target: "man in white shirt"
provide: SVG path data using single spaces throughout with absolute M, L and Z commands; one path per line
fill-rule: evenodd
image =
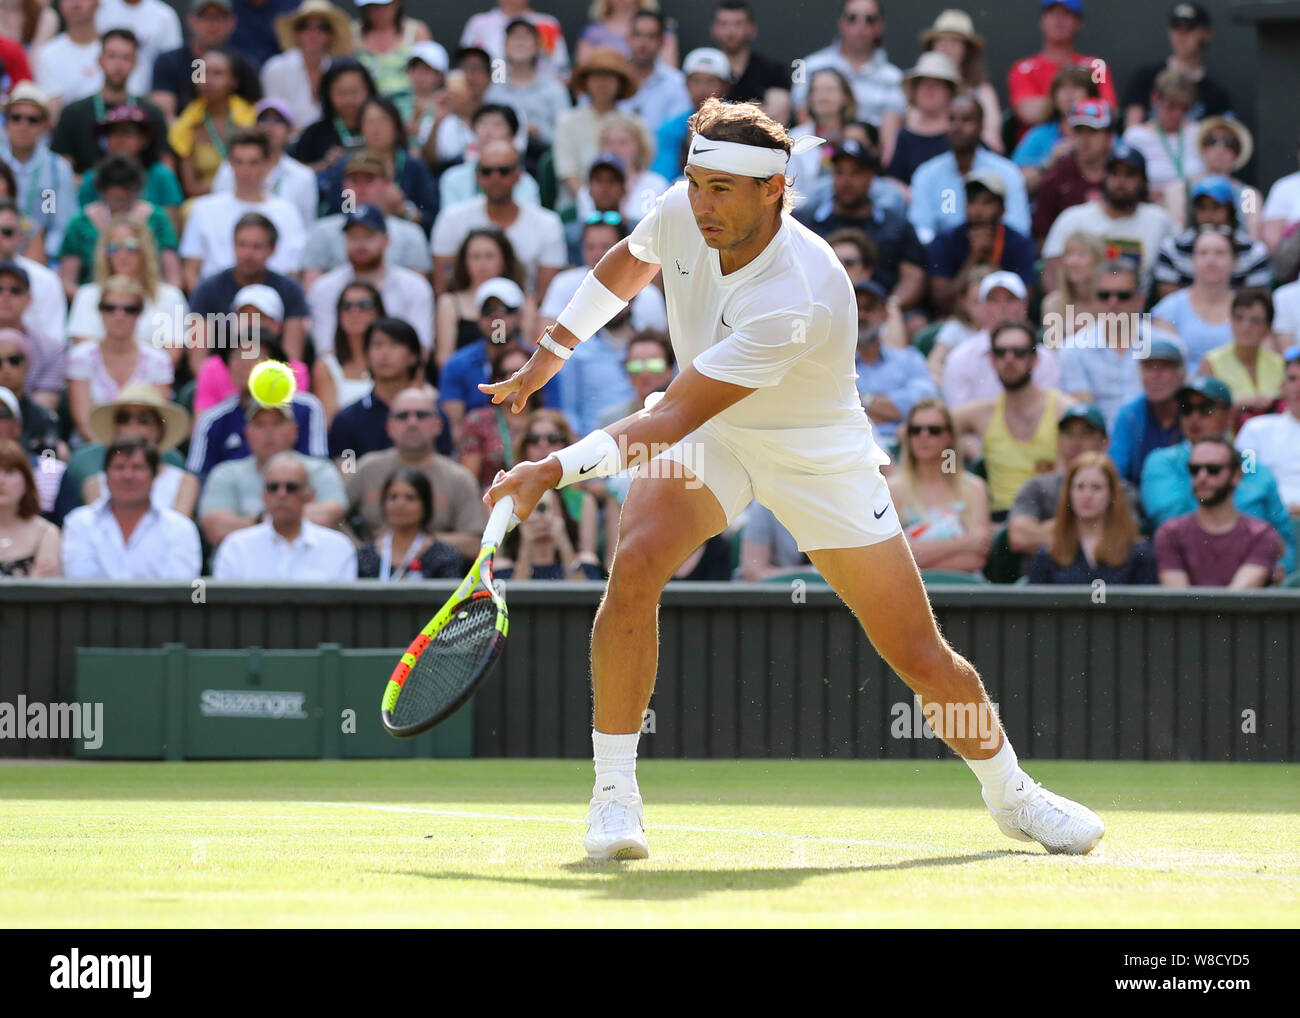
M 672 343 L 682 371 L 653 406 L 599 430 L 539 462 L 522 462 L 498 476 L 483 500 L 492 505 L 509 495 L 520 518 L 529 518 L 546 490 L 639 468 L 623 506 L 611 578 L 595 620 L 591 649 L 595 709 L 592 737 L 596 775 L 584 844 L 591 859 L 648 857 L 636 768 L 639 731 L 655 682 L 658 637 L 655 622 L 661 590 L 687 556 L 734 521 L 754 497 L 773 510 L 826 581 L 845 598 L 883 658 L 923 698 L 938 706 L 939 732 L 975 773 L 997 826 L 1008 836 L 1074 854 L 1090 852 L 1104 834 L 1104 824 L 1091 810 L 1042 789 L 1022 770 L 974 668 L 942 640 L 880 467 L 889 461 L 876 444 L 854 381 L 858 318 L 853 285 L 830 245 L 790 216 L 789 158 L 821 138 L 793 140 L 755 105 L 706 101 L 695 115 L 685 181 L 670 188 L 634 230 L 599 262 L 525 367 L 503 381 L 480 388 L 516 412 L 561 369 L 577 344 L 587 339 L 662 272 Z M 976 727 L 943 723 L 953 709 L 985 720 Z
M 1289 350 L 1281 394 L 1286 403 L 1286 409 L 1279 413 L 1257 416 L 1248 420 L 1237 435 L 1235 444 L 1244 457 L 1252 455 L 1272 472 L 1277 482 L 1281 498 L 1294 521 L 1300 517 L 1300 439 L 1300 350 Z
M 192 521 L 181 513 L 151 501 L 151 488 L 159 466 L 158 450 L 143 438 L 132 436 L 115 439 L 105 451 L 104 468 L 108 495 L 94 504 L 75 509 L 65 518 L 62 543 L 63 576 L 75 579 L 150 580 L 192 580 L 201 573 L 200 534 Z
M 127 87 L 132 95 L 145 95 L 150 91 L 153 68 L 158 56 L 165 52 L 181 47 L 184 41 L 179 18 L 172 6 L 160 0 L 101 0 L 96 15 L 96 26 L 101 34 L 112 28 L 128 28 L 137 38 L 139 45 L 136 67 L 128 80 Z
M 1277 179 L 1270 188 L 1260 215 L 1261 227 L 1260 239 L 1267 245 L 1271 253 L 1276 254 L 1284 236 L 1295 223 L 1300 222 L 1300 172 L 1295 172 Z
M 528 272 L 527 292 L 544 293 L 554 276 L 568 264 L 563 224 L 557 214 L 543 207 L 516 203 L 512 191 L 520 176 L 520 162 L 518 154 L 510 143 L 497 141 L 488 145 L 480 153 L 476 168 L 477 182 L 483 194 L 442 209 L 434 223 L 430 245 L 434 260 L 434 285 L 438 292 L 446 289 L 457 251 L 469 231 L 476 228 L 493 227 L 501 229 L 510 240 L 517 256 Z
M 373 283 L 380 292 L 387 315 L 408 322 L 415 331 L 424 350 L 431 351 L 433 342 L 433 291 L 428 281 L 421 274 L 388 262 L 387 253 L 390 240 L 386 220 L 379 208 L 373 205 L 359 205 L 355 211 L 344 216 L 343 228 L 347 257 L 347 262 L 315 279 L 307 294 L 317 355 L 333 351 L 338 298 L 348 283 L 357 280 Z
M 271 458 L 264 472 L 265 519 L 254 526 L 237 530 L 226 537 L 217 550 L 212 569 L 214 579 L 271 582 L 335 582 L 356 580 L 356 550 L 351 541 L 340 532 L 320 526 L 305 518 L 304 511 L 315 495 L 306 466 L 295 452 L 283 452 Z
M 27 330 L 63 344 L 66 339 L 67 300 L 63 286 L 57 274 L 46 266 L 19 253 L 24 240 L 16 207 L 11 200 L 0 198 L 0 264 L 14 262 L 26 270 L 29 280 L 31 299 L 22 315 L 22 324 Z
M 1057 286 L 1061 261 L 1067 239 L 1076 232 L 1085 232 L 1099 237 L 1113 257 L 1121 257 L 1139 267 L 1142 292 L 1148 289 L 1161 243 L 1174 231 L 1173 220 L 1162 207 L 1142 200 L 1146 184 L 1146 162 L 1141 153 L 1121 140 L 1114 145 L 1107 162 L 1101 198 L 1065 209 L 1053 223 L 1044 241 L 1041 254 L 1046 261 L 1042 282 L 1043 292 L 1049 292 Z
M 93 95 L 103 86 L 103 74 L 99 65 L 100 33 L 96 25 L 97 0 L 63 0 L 58 7 L 65 23 L 65 31 L 55 36 L 38 51 L 34 69 L 37 84 L 48 97 L 55 111 L 67 103 Z
M 1277 288 L 1272 294 L 1275 311 L 1273 330 L 1283 347 L 1300 342 L 1300 280 Z
M 316 175 L 305 165 L 287 154 L 285 146 L 294 129 L 292 115 L 286 103 L 279 99 L 269 98 L 258 102 L 256 106 L 256 125 L 266 136 L 270 145 L 268 163 L 271 167 L 264 185 L 272 196 L 285 199 L 297 209 L 305 228 L 309 229 L 316 219 L 319 200 Z M 234 192 L 235 177 L 228 161 L 222 161 L 213 180 L 212 192 Z
M 235 264 L 234 231 L 236 222 L 247 212 L 257 212 L 266 216 L 276 227 L 278 239 L 267 267 L 292 277 L 300 271 L 306 229 L 297 209 L 285 199 L 267 194 L 266 179 L 271 168 L 269 140 L 261 130 L 254 128 L 237 130 L 231 137 L 228 148 L 234 183 L 233 192 L 210 194 L 196 199 L 187 218 L 179 246 L 186 292 L 192 292 L 200 280 Z
M 792 92 L 792 100 L 797 111 L 804 111 L 807 105 L 808 85 L 817 70 L 828 67 L 840 71 L 849 81 L 858 104 L 858 119 L 875 124 L 886 138 L 900 127 L 906 107 L 902 71 L 890 62 L 882 45 L 885 28 L 884 14 L 877 0 L 844 0 L 837 24 L 840 34 L 834 43 L 798 62 L 802 74 L 796 74 Z

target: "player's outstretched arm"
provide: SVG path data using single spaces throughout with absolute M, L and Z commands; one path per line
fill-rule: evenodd
M 510 408 L 515 414 L 523 411 L 530 396 L 543 387 L 559 372 L 567 356 L 546 348 L 551 344 L 570 351 L 605 325 L 638 293 L 653 280 L 661 266 L 642 261 L 631 254 L 626 238 L 611 248 L 584 280 L 574 297 L 558 317 L 557 323 L 539 337 L 537 349 L 527 364 L 509 378 L 499 383 L 479 385 L 480 390 L 491 396 L 493 404 L 499 404 L 512 397 Z
M 504 495 L 515 496 L 515 513 L 524 520 L 546 490 L 582 480 L 615 474 L 650 460 L 697 429 L 703 423 L 756 390 L 710 378 L 689 366 L 676 377 L 659 401 L 600 430 L 544 460 L 517 464 L 509 473 L 499 473 L 483 500 L 490 507 Z

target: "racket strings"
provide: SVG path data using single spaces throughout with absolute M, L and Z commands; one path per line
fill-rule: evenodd
M 497 607 L 491 596 L 477 596 L 462 602 L 453 610 L 451 619 L 437 634 L 416 660 L 393 709 L 393 723 L 400 728 L 422 723 L 446 710 L 464 695 L 490 659 L 497 636 Z

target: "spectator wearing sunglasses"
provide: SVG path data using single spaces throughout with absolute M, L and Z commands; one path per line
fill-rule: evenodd
M 35 402 L 52 411 L 57 410 L 66 383 L 64 351 L 60 343 L 25 327 L 24 320 L 32 301 L 30 278 L 24 268 L 12 262 L 0 262 L 0 329 L 12 330 L 22 335 L 25 341 L 24 358 L 25 391 Z
M 25 237 L 17 208 L 11 199 L 0 197 L 0 263 L 12 262 L 27 271 L 32 297 L 22 322 L 25 327 L 62 344 L 66 338 L 67 300 L 58 274 L 39 262 L 25 256 L 21 252 L 25 244 Z
M 1226 179 L 1233 197 L 1233 210 L 1241 213 L 1240 225 L 1252 240 L 1259 241 L 1261 229 L 1259 208 L 1262 203 L 1262 194 L 1239 178 L 1237 174 L 1250 160 L 1253 153 L 1253 134 L 1233 115 L 1210 117 L 1200 122 L 1197 135 L 1197 143 L 1204 169 L 1202 180 L 1212 177 Z M 1189 191 L 1200 180 L 1195 180 L 1188 187 L 1168 196 L 1178 200 L 1168 204 L 1179 223 L 1186 219 L 1186 207 L 1189 202 Z
M 34 460 L 42 456 L 59 455 L 66 457 L 67 453 L 59 438 L 59 421 L 56 413 L 32 399 L 26 392 L 27 378 L 31 368 L 32 349 L 29 337 L 18 329 L 0 328 L 0 387 L 11 395 L 12 405 L 6 399 L 9 427 L 17 426 L 17 433 L 12 436 Z
M 374 322 L 385 316 L 382 297 L 372 284 L 355 280 L 341 291 L 336 308 L 336 325 L 333 349 L 319 355 L 312 366 L 312 391 L 317 394 L 325 408 L 327 420 L 332 422 L 339 411 L 361 400 L 373 390 L 374 382 L 366 365 L 365 350 L 365 336 Z
M 1236 436 L 1236 446 L 1244 453 L 1251 452 L 1257 462 L 1272 471 L 1278 482 L 1281 497 L 1294 522 L 1300 523 L 1300 448 L 1300 346 L 1293 346 L 1285 352 L 1285 372 L 1282 384 L 1283 407 L 1280 412 L 1250 418 Z
M 254 525 L 234 530 L 222 541 L 215 554 L 212 570 L 214 578 L 245 581 L 282 582 L 327 582 L 350 581 L 356 578 L 357 554 L 353 543 L 340 532 L 313 522 L 306 510 L 317 500 L 308 466 L 296 452 L 280 452 L 267 462 L 262 478 L 262 520 Z
M 891 495 L 919 569 L 943 569 L 975 573 L 984 569 L 993 533 L 989 512 L 989 497 L 986 482 L 968 471 L 953 468 L 958 461 L 957 438 L 951 413 L 941 400 L 930 396 L 909 407 L 901 433 L 899 465 L 888 477 Z
M 106 448 L 104 461 L 107 495 L 95 503 L 72 510 L 64 521 L 62 549 L 63 576 L 70 579 L 153 580 L 192 580 L 200 574 L 202 561 L 199 532 L 191 519 L 152 499 L 152 488 L 160 463 L 157 449 L 141 436 L 119 436 Z
M 249 455 L 217 464 L 205 482 L 198 504 L 198 522 L 205 538 L 214 548 L 235 531 L 256 525 L 265 513 L 265 481 L 269 464 L 278 454 L 292 451 L 298 443 L 298 425 L 291 406 L 265 407 L 251 401 L 247 408 L 245 434 Z M 347 498 L 340 474 L 332 462 L 326 457 L 299 457 L 306 470 L 313 496 L 303 507 L 304 518 L 323 527 L 335 528 L 343 518 L 347 507 Z
M 637 332 L 628 343 L 623 367 L 635 393 L 629 400 L 606 407 L 600 413 L 597 427 L 603 427 L 643 409 L 650 394 L 664 391 L 675 376 L 675 355 L 665 330 L 645 329 Z
M 26 81 L 13 86 L 4 109 L 4 131 L 0 136 L 0 157 L 10 165 L 16 178 L 17 190 L 15 200 L 32 232 L 26 252 L 40 262 L 56 257 L 61 250 L 65 233 L 76 212 L 76 188 L 72 169 L 66 159 L 51 150 L 48 137 L 52 125 L 50 104 L 44 93 L 32 82 Z M 48 203 L 43 196 L 49 192 L 64 199 Z
M 1146 515 L 1156 527 L 1176 517 L 1192 513 L 1197 507 L 1197 497 L 1188 465 L 1193 447 L 1207 439 L 1226 441 L 1231 421 L 1231 392 L 1221 380 L 1202 376 L 1189 379 L 1177 392 L 1181 425 L 1184 439 L 1181 443 L 1151 452 L 1143 465 L 1141 477 L 1141 498 Z M 1285 548 L 1282 558 L 1283 572 L 1295 571 L 1296 556 L 1292 525 L 1272 471 L 1257 461 L 1253 470 L 1238 477 L 1231 492 L 1233 502 L 1242 513 L 1271 525 L 1280 537 Z
M 68 400 L 77 435 L 84 441 L 94 441 L 89 419 L 92 406 L 113 401 L 125 386 L 133 384 L 153 385 L 161 398 L 170 397 L 173 379 L 173 366 L 169 355 L 153 345 L 143 346 L 136 341 L 135 330 L 145 302 L 143 288 L 134 280 L 124 276 L 111 276 L 104 282 L 98 310 L 101 316 L 103 337 L 98 342 L 78 344 L 69 352 L 67 362 Z
M 477 478 L 464 467 L 436 451 L 435 440 L 443 428 L 430 388 L 407 388 L 395 397 L 388 415 L 387 428 L 392 448 L 370 453 L 360 459 L 346 484 L 349 501 L 349 517 L 355 530 L 363 540 L 380 532 L 383 526 L 383 506 L 380 497 L 384 481 L 399 468 L 415 469 L 427 478 L 433 492 L 432 531 L 437 540 L 450 545 L 466 558 L 473 558 L 479 550 L 485 517 Z
M 895 137 L 906 108 L 902 71 L 889 61 L 882 44 L 885 31 L 884 13 L 877 0 L 844 0 L 837 22 L 838 37 L 832 44 L 807 56 L 800 64 L 804 69 L 802 80 L 793 83 L 792 101 L 797 114 L 805 111 L 808 104 L 808 83 L 817 70 L 827 66 L 837 70 L 849 81 L 856 99 L 860 118 L 878 127 L 882 137 Z
M 468 200 L 483 192 L 478 182 L 478 162 L 476 154 L 494 142 L 512 143 L 519 130 L 519 116 L 511 106 L 504 103 L 491 102 L 479 107 L 471 117 L 470 123 L 475 143 L 467 152 L 464 162 L 450 167 L 443 172 L 438 181 L 440 204 L 445 207 Z M 521 205 L 540 205 L 540 191 L 535 178 L 526 171 L 521 171 L 511 193 L 514 202 Z
M 1160 584 L 1167 587 L 1218 587 L 1244 589 L 1268 586 L 1274 577 L 1282 551 L 1277 534 L 1266 523 L 1240 511 L 1234 497 L 1244 477 L 1240 454 L 1226 438 L 1215 436 L 1199 439 L 1191 443 L 1186 464 L 1186 484 L 1192 489 L 1195 509 L 1162 524 L 1154 536 Z

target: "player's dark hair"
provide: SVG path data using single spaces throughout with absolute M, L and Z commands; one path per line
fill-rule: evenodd
M 106 447 L 104 457 L 104 469 L 106 473 L 114 458 L 119 455 L 129 458 L 137 452 L 142 452 L 150 468 L 151 474 L 156 477 L 158 471 L 160 459 L 157 447 L 151 442 L 141 436 L 133 436 L 118 435 Z
M 415 378 L 422 356 L 422 350 L 418 336 L 413 327 L 406 322 L 396 318 L 384 317 L 375 320 L 367 329 L 363 339 L 363 349 L 368 352 L 374 336 L 381 332 L 395 343 L 407 347 L 414 357 L 414 361 L 409 370 L 410 380 Z
M 398 467 L 383 482 L 380 493 L 380 507 L 382 513 L 391 487 L 394 483 L 401 482 L 408 484 L 414 489 L 421 503 L 422 510 L 420 524 L 420 531 L 426 531 L 433 518 L 433 498 L 432 487 L 428 478 L 423 472 L 409 467 Z
M 1234 313 L 1240 308 L 1248 308 L 1257 305 L 1263 309 L 1268 323 L 1271 327 L 1274 320 L 1275 309 L 1273 300 L 1269 292 L 1263 288 L 1249 287 L 1236 291 L 1231 304 L 1231 309 Z M 0 202 L 0 209 L 4 208 L 4 204 Z
M 368 96 L 374 96 L 377 92 L 373 79 L 367 69 L 355 57 L 337 57 L 332 59 L 329 67 L 322 75 L 319 90 L 322 120 L 330 120 L 338 114 L 330 96 L 333 85 L 343 75 L 351 73 L 358 74 L 362 77 Z
M 139 39 L 132 30 L 125 28 L 118 27 L 109 29 L 103 33 L 100 40 L 101 44 L 101 49 L 110 40 L 115 38 L 126 42 L 138 51 L 139 49 Z
M 141 191 L 145 184 L 143 169 L 135 159 L 120 155 L 109 155 L 100 160 L 95 169 L 95 180 L 96 190 L 102 195 L 104 191 L 110 188 L 121 188 L 132 191 Z
M 237 235 L 240 230 L 250 227 L 260 228 L 265 231 L 271 247 L 274 249 L 278 242 L 278 231 L 273 222 L 264 214 L 256 212 L 247 212 L 238 219 L 233 229 L 232 236 Z
M 471 128 L 476 127 L 481 118 L 488 115 L 499 115 L 506 121 L 512 136 L 518 132 L 520 125 L 518 115 L 514 109 L 507 105 L 494 103 L 485 103 L 472 114 L 470 122 Z
M 387 317 L 381 292 L 372 283 L 360 280 L 353 280 L 343 287 L 335 304 L 336 320 L 334 351 L 338 364 L 343 367 L 354 359 L 361 359 L 363 351 L 353 349 L 352 344 L 341 326 L 342 303 L 348 292 L 360 289 L 365 291 L 375 304 L 376 320 Z
M 784 126 L 771 118 L 755 103 L 734 103 L 710 97 L 688 120 L 688 135 L 697 134 L 709 139 L 767 148 L 780 149 L 789 154 L 793 144 Z M 794 206 L 794 196 L 790 187 L 785 186 L 781 211 L 791 211 Z M 753 178 L 760 183 L 765 183 L 764 178 Z

